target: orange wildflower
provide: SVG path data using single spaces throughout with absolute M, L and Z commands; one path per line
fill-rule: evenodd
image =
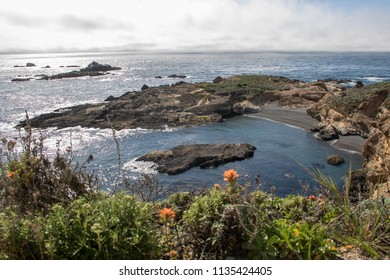
M 220 189 L 220 185 L 218 184 L 214 184 L 214 188 L 216 189 Z
M 159 217 L 161 221 L 166 221 L 170 219 L 172 219 L 172 221 L 175 217 L 175 214 L 173 210 L 171 209 L 173 208 L 163 208 L 159 213 Z
M 233 169 L 229 169 L 224 172 L 224 181 L 226 181 L 231 183 L 237 181 L 238 177 L 238 173 L 234 170 Z
M 310 195 L 308 199 L 309 201 L 313 201 L 317 199 L 316 198 L 314 195 Z
M 15 176 L 15 172 L 14 171 L 10 172 L 7 176 L 9 178 L 11 178 Z
M 171 250 L 168 254 L 169 257 L 172 258 L 176 258 L 178 254 L 177 251 L 173 250 Z

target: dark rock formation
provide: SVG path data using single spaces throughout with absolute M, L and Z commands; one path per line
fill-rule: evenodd
M 105 73 L 101 72 L 86 72 L 76 71 L 73 71 L 69 72 L 61 73 L 57 74 L 48 76 L 44 75 L 40 80 L 50 80 L 59 79 L 72 78 L 76 78 L 88 76 L 99 76 L 106 75 Z
M 116 97 L 115 97 L 111 95 L 104 100 L 104 101 L 109 102 L 107 101 L 112 101 L 116 99 Z
M 357 81 L 355 85 L 356 88 L 362 88 L 364 85 L 362 81 Z
M 213 83 L 219 83 L 223 81 L 223 78 L 220 76 L 216 77 L 213 81 Z
M 155 76 L 156 79 L 162 79 L 162 76 Z
M 47 69 L 52 68 L 48 65 L 44 67 L 41 68 Z
M 343 163 L 344 163 L 345 159 L 338 155 L 331 155 L 326 158 L 328 164 L 337 166 Z
M 194 167 L 206 168 L 218 166 L 229 162 L 246 159 L 253 156 L 256 148 L 254 146 L 247 144 L 196 144 L 194 145 L 182 145 L 169 150 L 151 152 L 137 159 L 137 161 L 150 161 L 155 163 L 158 165 L 157 170 L 161 173 L 166 173 L 172 175 L 180 173 Z
M 16 68 L 25 67 L 33 67 L 37 66 L 33 63 L 29 62 L 28 63 L 27 62 L 25 66 L 17 65 L 13 66 Z
M 77 65 L 68 65 L 65 67 L 70 68 L 78 68 L 81 66 Z M 63 67 L 65 66 L 60 66 Z
M 172 74 L 173 75 L 169 75 L 168 78 L 182 78 L 183 79 L 188 77 L 186 75 L 182 75 Z
M 10 81 L 14 82 L 20 82 L 29 81 L 33 78 L 15 78 Z
M 105 72 L 115 70 L 121 70 L 121 68 L 119 67 L 112 67 L 111 65 L 107 64 L 101 64 L 97 62 L 93 61 L 93 62 L 89 64 L 86 68 L 82 68 L 81 67 L 80 72 Z
M 319 131 L 318 136 L 321 139 L 325 141 L 329 141 L 334 140 L 339 138 L 339 136 L 336 130 L 333 126 L 329 125 Z
M 149 88 L 149 85 L 148 87 L 145 83 L 141 88 L 141 91 L 143 91 Z

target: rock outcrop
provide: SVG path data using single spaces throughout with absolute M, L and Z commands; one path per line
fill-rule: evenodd
M 308 114 L 320 121 L 312 130 L 319 132 L 319 137 L 325 140 L 330 140 L 335 138 L 339 135 L 359 135 L 368 139 L 363 150 L 364 162 L 364 166 L 363 170 L 368 188 L 377 195 L 385 195 L 390 196 L 390 82 L 384 82 L 358 88 L 350 89 L 343 92 L 332 92 L 323 97 L 319 102 L 313 105 L 307 110 Z
M 162 129 L 168 126 L 173 127 L 191 126 L 223 121 L 222 119 L 253 112 L 257 112 L 264 103 L 271 102 L 289 103 L 282 100 L 293 98 L 297 104 L 312 104 L 316 102 L 305 98 L 305 94 L 299 95 L 297 87 L 304 92 L 306 87 L 311 87 L 311 85 L 287 79 L 282 77 L 262 76 L 234 76 L 217 83 L 202 83 L 192 84 L 181 82 L 171 85 L 165 85 L 157 87 L 145 88 L 141 91 L 129 92 L 119 97 L 107 100 L 109 103 L 76 106 L 57 112 L 42 115 L 31 119 L 32 126 L 41 128 L 54 127 L 62 128 L 74 126 L 123 129 L 130 128 Z M 103 72 L 88 72 L 74 71 L 78 73 L 94 73 L 98 75 Z M 289 90 L 294 90 L 295 97 L 291 97 L 288 93 Z M 319 88 L 315 90 L 321 91 Z
M 150 161 L 156 163 L 158 172 L 172 175 L 180 173 L 194 167 L 207 168 L 212 167 L 216 167 L 223 164 L 234 161 L 243 160 L 253 156 L 256 149 L 255 147 L 249 144 L 197 144 L 193 145 L 184 145 L 178 146 L 170 150 L 154 151 L 143 156 L 137 159 L 137 161 Z
M 94 61 L 87 66 L 88 67 L 82 68 L 80 70 L 80 72 L 104 72 L 116 70 L 121 70 L 121 68 L 119 67 L 112 67 L 111 65 L 107 64 L 101 64 L 97 62 Z

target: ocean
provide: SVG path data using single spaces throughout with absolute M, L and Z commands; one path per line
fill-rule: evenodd
M 94 159 L 87 168 L 101 178 L 100 184 L 102 189 L 111 189 L 118 181 L 118 166 L 122 167 L 119 176 L 132 180 L 138 178 L 141 172 L 156 174 L 160 184 L 171 190 L 190 190 L 212 187 L 214 183 L 223 183 L 223 171 L 232 167 L 240 173 L 240 183 L 253 182 L 257 175 L 260 179 L 261 187 L 266 190 L 274 187 L 277 194 L 286 195 L 301 192 L 304 185 L 316 186 L 305 168 L 318 167 L 326 176 L 331 176 L 336 183 L 341 186 L 348 168 L 359 168 L 362 164 L 362 156 L 348 151 L 336 150 L 331 144 L 318 141 L 313 134 L 294 127 L 248 116 L 242 116 L 226 120 L 221 123 L 190 128 L 155 130 L 135 129 L 115 132 L 120 148 L 120 161 L 117 155 L 116 144 L 111 130 L 83 128 L 77 127 L 58 130 L 54 128 L 42 130 L 35 130 L 36 135 L 43 134 L 47 154 L 53 154 L 60 140 L 60 148 L 64 150 L 71 144 L 75 160 L 82 162 L 92 153 Z M 350 86 L 359 80 L 366 84 L 390 80 L 390 53 L 296 53 L 279 52 L 233 53 L 224 53 L 83 53 L 61 54 L 26 54 L 0 55 L 0 138 L 13 138 L 19 135 L 14 126 L 23 119 L 27 110 L 30 117 L 78 104 L 103 102 L 110 95 L 117 97 L 128 91 L 138 91 L 144 84 L 151 86 L 176 83 L 179 79 L 167 78 L 170 74 L 186 75 L 185 82 L 211 81 L 218 76 L 226 77 L 242 74 L 260 74 L 284 76 L 288 78 L 309 81 L 332 78 L 351 81 Z M 258 147 L 253 158 L 243 161 L 230 163 L 213 169 L 202 169 L 195 168 L 178 175 L 157 174 L 149 164 L 141 164 L 134 161 L 138 157 L 153 150 L 166 149 L 183 144 L 208 143 L 248 143 Z M 11 82 L 12 78 L 45 74 L 50 75 L 80 69 L 65 67 L 73 65 L 85 67 L 93 61 L 123 68 L 104 76 L 44 81 Z M 326 156 L 336 153 L 342 155 L 348 162 L 338 167 L 327 165 L 325 161 Z M 36 67 L 13 67 L 17 65 L 26 65 L 27 62 L 35 63 Z

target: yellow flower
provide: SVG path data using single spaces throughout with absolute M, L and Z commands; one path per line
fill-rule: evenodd
M 233 169 L 229 169 L 224 172 L 224 181 L 226 181 L 231 183 L 237 181 L 238 177 L 238 173 L 234 170 Z
M 295 228 L 294 230 L 293 228 L 293 233 L 294 237 L 297 237 L 300 233 L 300 231 L 299 230 Z
M 13 178 L 15 176 L 15 172 L 14 171 L 10 172 L 7 176 L 9 178 Z
M 173 219 L 175 218 L 175 214 L 173 210 L 170 208 L 162 208 L 164 209 L 160 210 L 159 215 L 160 220 L 165 222 L 166 221 L 170 219 L 174 220 Z

